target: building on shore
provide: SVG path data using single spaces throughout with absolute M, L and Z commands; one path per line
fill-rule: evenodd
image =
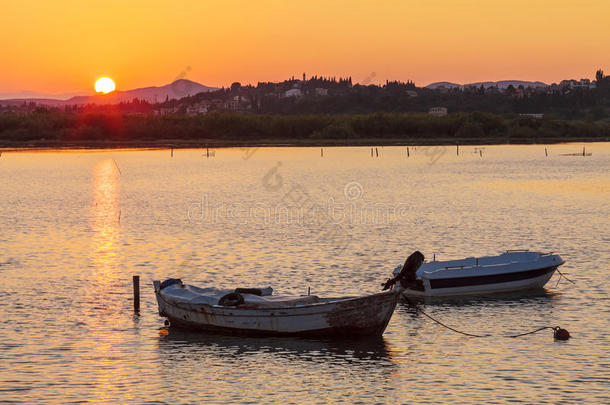
M 446 116 L 448 113 L 448 111 L 446 107 L 431 107 L 428 112 L 428 114 L 438 116 Z
M 284 94 L 285 97 L 300 97 L 302 96 L 302 92 L 301 90 L 297 88 L 293 88 L 286 91 Z
M 520 113 L 519 116 L 522 117 L 528 117 L 538 119 L 542 119 L 544 116 L 544 114 L 542 113 Z

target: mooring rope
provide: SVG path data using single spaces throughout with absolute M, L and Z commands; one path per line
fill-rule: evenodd
M 465 332 L 456 329 L 447 325 L 428 314 L 416 305 L 413 305 L 407 298 L 407 301 L 411 307 L 434 322 L 452 331 L 466 336 L 482 338 L 483 337 L 491 337 L 494 335 L 488 334 L 482 335 Z M 560 328 L 557 326 L 555 327 L 545 326 L 534 330 L 518 334 L 512 335 L 501 335 L 498 337 L 514 338 L 536 333 L 547 329 L 551 329 L 555 331 Z
M 560 276 L 557 282 L 556 286 L 556 288 L 559 283 L 562 277 L 563 278 L 564 278 L 571 283 L 575 285 L 576 285 L 576 283 L 567 277 L 558 269 L 556 269 L 556 270 Z
M 488 334 L 486 335 L 478 335 L 460 331 L 449 326 L 443 323 L 429 315 L 419 308 L 415 307 L 416 310 L 436 323 L 448 329 L 461 334 L 472 337 L 487 337 L 492 336 Z

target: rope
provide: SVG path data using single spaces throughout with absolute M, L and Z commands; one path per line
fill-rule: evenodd
M 420 309 L 416 307 L 416 310 L 436 323 L 448 329 L 461 334 L 472 337 L 487 337 L 492 336 L 488 334 L 486 335 L 478 335 L 460 331 L 442 323 L 426 313 Z
M 481 335 L 464 332 L 456 329 L 447 325 L 428 314 L 416 305 L 412 305 L 412 304 L 407 298 L 407 301 L 411 307 L 434 322 L 452 331 L 466 336 L 482 338 L 483 337 L 492 337 L 493 335 L 489 334 Z M 534 330 L 514 335 L 503 335 L 499 337 L 514 338 L 519 337 L 531 334 L 533 334 L 546 329 L 556 329 L 559 327 L 552 327 L 546 326 Z
M 559 281 L 558 279 L 557 286 L 562 277 L 564 278 L 571 283 L 575 285 L 577 284 L 575 282 L 571 280 L 567 277 L 557 268 L 556 270 L 560 276 Z
M 554 330 L 559 327 L 552 327 L 546 326 L 532 331 L 514 335 L 508 335 L 504 336 L 507 337 L 514 338 L 531 334 L 547 329 L 552 329 Z

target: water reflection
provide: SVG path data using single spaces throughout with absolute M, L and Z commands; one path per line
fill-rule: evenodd
M 194 360 L 209 360 L 209 357 L 238 358 L 246 358 L 250 356 L 271 356 L 287 360 L 329 362 L 334 363 L 368 365 L 375 367 L 384 367 L 393 366 L 392 351 L 383 337 L 362 338 L 354 340 L 331 340 L 285 337 L 277 337 L 259 338 L 212 334 L 191 331 L 173 326 L 159 329 L 159 339 L 158 346 L 161 353 L 166 355 L 168 359 L 180 357 L 185 354 L 191 355 L 196 353 Z
M 93 169 L 92 192 L 90 227 L 93 233 L 92 241 L 91 258 L 95 272 L 90 276 L 90 282 L 97 285 L 108 285 L 118 278 L 118 247 L 120 216 L 121 212 L 119 201 L 120 194 L 118 169 L 113 159 L 107 159 L 97 163 Z
M 474 306 L 478 305 L 493 306 L 528 305 L 544 304 L 549 303 L 560 294 L 544 289 L 531 289 L 531 290 L 511 292 L 476 295 L 452 296 L 422 297 L 401 297 L 400 304 L 407 307 L 421 304 L 428 305 L 457 307 L 464 306 Z
M 94 306 L 87 306 L 93 315 L 90 319 L 89 332 L 96 343 L 89 355 L 96 360 L 99 366 L 95 384 L 96 388 L 92 394 L 96 400 L 105 402 L 117 394 L 116 381 L 120 381 L 124 376 L 123 366 L 113 354 L 116 346 L 121 344 L 126 337 L 112 326 L 120 322 L 120 313 L 123 300 L 116 299 L 116 294 L 122 293 L 120 286 L 121 282 L 119 251 L 120 193 L 118 168 L 113 159 L 105 159 L 95 165 L 93 171 L 90 213 L 90 227 L 92 234 L 90 253 L 92 271 L 87 274 L 87 289 L 85 293 L 88 303 Z

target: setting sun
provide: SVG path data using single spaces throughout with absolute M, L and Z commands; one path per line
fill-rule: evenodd
M 106 94 L 111 92 L 115 90 L 116 86 L 113 80 L 107 77 L 102 77 L 97 80 L 95 84 L 95 91 L 99 93 L 103 93 Z

